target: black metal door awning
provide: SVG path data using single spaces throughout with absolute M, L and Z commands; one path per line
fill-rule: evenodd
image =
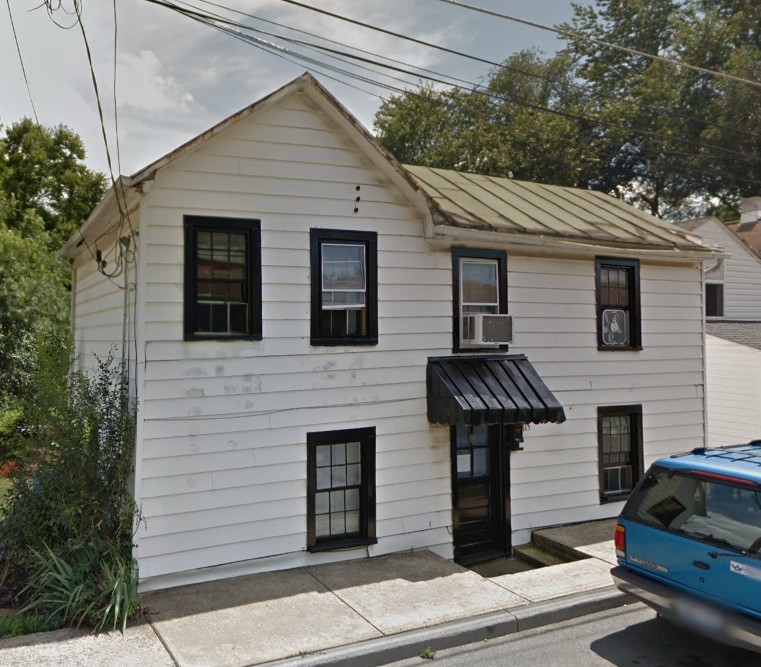
M 483 356 L 430 358 L 427 367 L 427 399 L 428 419 L 430 423 L 472 425 L 493 424 L 561 422 L 565 421 L 564 409 L 541 379 L 525 355 L 512 355 L 498 356 Z

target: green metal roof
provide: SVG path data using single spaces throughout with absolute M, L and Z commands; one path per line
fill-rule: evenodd
M 604 193 L 576 188 L 543 184 L 420 166 L 404 165 L 418 186 L 435 205 L 435 224 L 459 228 L 499 232 L 505 234 L 555 238 L 561 240 L 616 247 L 713 253 L 720 250 L 717 246 Z

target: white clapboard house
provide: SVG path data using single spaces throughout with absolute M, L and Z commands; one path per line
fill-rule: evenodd
M 761 259 L 759 243 L 761 239 L 761 197 L 750 197 L 741 202 L 741 220 L 729 223 L 710 217 L 679 223 L 680 227 L 724 248 L 726 256 L 709 260 L 704 263 L 705 289 L 707 396 L 707 436 L 709 446 L 723 446 L 761 438 Z
M 237 113 L 130 177 L 121 177 L 61 253 L 73 266 L 73 330 L 82 363 L 116 345 L 129 359 L 138 406 L 134 493 L 145 519 L 136 534 L 136 551 L 143 590 L 239 574 L 426 548 L 464 564 L 506 553 L 538 527 L 613 517 L 650 459 L 705 444 L 702 261 L 715 255 L 714 246 L 601 193 L 400 164 L 311 76 L 307 74 Z

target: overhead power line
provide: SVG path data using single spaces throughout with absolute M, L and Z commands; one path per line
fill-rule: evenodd
M 525 19 L 504 13 L 465 3 L 458 0 L 437 0 L 443 3 L 456 6 L 491 16 L 496 17 L 558 34 L 566 38 L 584 41 L 609 49 L 615 50 L 688 69 L 712 76 L 723 78 L 755 87 L 761 89 L 761 82 L 755 81 L 716 70 L 705 68 L 674 59 L 601 40 L 575 32 Z M 290 2 L 293 0 L 280 0 L 284 2 Z
M 391 69 L 468 92 L 473 92 L 499 102 L 506 102 L 544 113 L 634 133 L 660 141 L 676 142 L 704 150 L 715 150 L 742 162 L 758 162 L 757 158 L 717 145 L 708 145 L 694 140 L 664 135 L 657 132 L 560 110 L 550 108 L 519 98 L 491 92 L 486 87 L 459 79 L 468 84 L 469 88 L 425 73 L 414 72 L 356 56 L 345 51 L 337 51 L 324 46 L 260 30 L 234 20 L 201 9 L 182 0 L 177 0 L 190 9 L 186 9 L 169 0 L 146 0 L 167 8 L 226 33 L 293 62 L 292 57 L 314 66 L 321 67 L 400 94 L 410 94 L 410 91 L 356 74 L 250 35 L 231 30 L 229 26 L 270 36 L 302 47 L 329 52 L 331 56 L 346 64 L 345 60 L 334 54 L 339 53 L 343 56 L 364 61 L 385 69 Z M 695 155 L 672 150 L 661 153 L 690 158 Z M 376 76 L 380 74 L 399 82 L 410 85 L 407 81 L 369 69 Z M 705 156 L 721 159 L 718 154 Z M 218 7 L 225 7 L 216 3 L 205 2 Z M 526 128 L 538 135 L 538 130 Z M 568 137 L 569 143 L 574 138 Z M 223 23 L 224 27 L 216 23 Z
M 11 8 L 10 0 L 6 0 L 9 17 L 20 63 L 30 102 L 35 120 L 35 121 L 39 126 L 39 122 L 35 106 L 33 100 L 30 87 L 23 59 L 21 52 L 18 38 Z

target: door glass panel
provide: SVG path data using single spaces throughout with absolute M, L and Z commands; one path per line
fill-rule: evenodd
M 489 474 L 489 452 L 487 447 L 479 447 L 473 449 L 473 476 L 483 476 Z
M 458 477 L 469 477 L 471 474 L 471 462 L 470 453 L 468 452 L 466 453 L 458 453 L 457 458 L 457 471 Z

